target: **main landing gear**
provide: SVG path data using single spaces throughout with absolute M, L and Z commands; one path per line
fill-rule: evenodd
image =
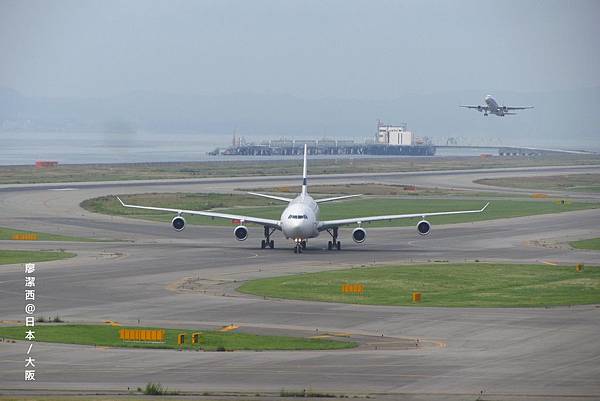
M 264 229 L 264 234 L 265 238 L 261 242 L 261 249 L 264 249 L 268 247 L 272 249 L 274 248 L 274 240 L 271 240 L 270 237 L 276 229 L 265 226 Z
M 328 241 L 328 250 L 332 250 L 335 249 L 340 250 L 341 248 L 341 243 L 338 239 L 338 227 L 335 227 L 331 229 L 327 229 L 327 232 L 331 235 L 332 239 L 332 241 Z

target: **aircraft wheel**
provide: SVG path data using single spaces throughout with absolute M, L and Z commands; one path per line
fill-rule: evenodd
M 274 240 L 270 240 L 269 245 L 269 246 L 272 250 L 274 247 Z
M 307 241 L 302 241 L 301 244 L 302 249 L 306 249 L 307 243 Z
M 337 241 L 336 246 L 337 250 L 340 250 L 341 248 L 341 242 L 339 241 Z
M 262 240 L 261 243 L 261 249 L 265 249 L 266 245 L 266 241 L 264 240 Z
M 328 241 L 328 245 L 327 249 L 330 250 L 332 250 L 333 246 L 332 241 Z

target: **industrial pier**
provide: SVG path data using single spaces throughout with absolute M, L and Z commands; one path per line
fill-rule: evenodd
M 433 156 L 435 153 L 435 146 L 431 145 L 419 145 L 409 146 L 368 143 L 354 143 L 353 141 L 317 140 L 307 140 L 277 141 L 273 140 L 266 143 L 254 144 L 244 144 L 226 149 L 220 154 L 227 155 L 244 155 L 251 156 L 302 155 L 304 144 L 306 144 L 310 155 L 393 155 L 416 156 Z
M 302 155 L 305 143 L 308 147 L 308 152 L 313 155 L 387 155 L 410 156 L 435 156 L 436 149 L 427 138 L 418 138 L 406 129 L 406 125 L 397 126 L 385 125 L 378 121 L 376 134 L 374 139 L 368 139 L 363 142 L 357 142 L 353 140 L 341 140 L 327 139 L 311 140 L 298 139 L 294 140 L 288 139 L 269 140 L 258 143 L 247 143 L 241 138 L 234 136 L 232 145 L 221 152 L 217 150 L 209 153 L 213 155 L 260 156 L 285 156 Z

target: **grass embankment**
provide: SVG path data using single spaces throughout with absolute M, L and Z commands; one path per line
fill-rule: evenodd
M 283 175 L 298 175 L 302 170 L 302 160 L 298 158 L 293 160 L 275 160 L 221 161 L 174 163 L 97 164 L 61 165 L 54 168 L 37 169 L 33 166 L 0 166 L 0 184 L 99 181 L 110 181 L 152 179 L 165 179 L 248 176 Z M 595 164 L 600 163 L 600 157 L 593 155 L 565 155 L 548 155 L 540 157 L 503 157 L 481 158 L 477 156 L 471 157 L 407 157 L 316 159 L 310 159 L 309 171 L 310 175 L 340 173 L 367 173 L 488 168 L 548 166 Z
M 576 241 L 570 242 L 570 245 L 575 248 L 579 249 L 592 250 L 596 250 L 600 251 L 600 238 L 593 238 L 595 239 L 591 239 Z
M 245 333 L 210 331 L 183 329 L 166 329 L 166 343 L 162 344 L 158 343 L 125 342 L 118 337 L 120 328 L 145 329 L 159 329 L 147 327 L 123 327 L 107 325 L 60 325 L 36 325 L 36 341 L 73 344 L 119 347 L 177 349 L 181 348 L 177 343 L 177 334 L 186 333 L 186 342 L 183 349 L 202 349 L 211 351 L 222 350 L 317 350 L 326 350 L 352 348 L 357 346 L 356 342 L 339 341 L 323 339 L 314 339 L 284 336 L 258 335 Z M 21 326 L 0 327 L 0 336 L 15 339 L 23 339 L 25 327 Z M 194 331 L 202 333 L 204 343 L 199 345 L 190 345 L 191 335 Z
M 227 213 L 239 214 L 274 219 L 278 219 L 287 204 L 280 202 L 274 202 L 261 198 L 242 195 L 194 194 L 142 194 L 140 195 L 124 195 L 122 199 L 131 204 L 139 204 L 150 206 L 198 210 L 206 210 L 214 208 Z M 367 197 L 345 201 L 321 204 L 321 220 L 327 220 L 378 215 L 479 209 L 485 204 L 483 200 L 431 199 L 401 199 Z M 600 203 L 570 202 L 562 204 L 547 199 L 539 200 L 527 199 L 519 200 L 494 199 L 484 213 L 433 217 L 429 220 L 435 225 L 456 223 L 562 212 L 600 207 Z M 164 213 L 137 209 L 125 208 L 112 196 L 84 200 L 81 205 L 85 209 L 93 212 L 139 218 L 148 220 L 169 222 L 173 217 L 173 213 Z M 230 220 L 214 219 L 200 216 L 184 216 L 189 224 L 216 225 L 231 225 Z M 415 224 L 415 219 L 405 219 L 389 222 L 372 223 L 371 226 L 409 226 Z M 248 207 L 257 203 L 270 206 Z M 229 208 L 234 205 L 239 205 L 244 207 Z
M 90 238 L 78 237 L 66 236 L 62 235 L 39 232 L 20 230 L 9 228 L 4 227 L 0 227 L 0 240 L 13 240 L 15 235 L 17 236 L 25 234 L 32 234 L 36 236 L 36 240 L 43 241 L 64 241 L 87 242 L 96 242 L 97 240 Z
M 540 190 L 578 191 L 579 192 L 600 192 L 600 174 L 564 174 L 566 175 L 544 176 L 518 177 L 511 177 L 488 179 L 481 179 L 474 182 L 485 185 L 514 188 Z
M 0 395 L 0 401 L 122 401 L 148 401 L 149 398 L 164 401 L 181 401 L 182 396 L 174 395 L 179 392 L 176 390 L 167 389 L 167 394 L 159 397 L 149 397 L 143 394 L 145 389 L 140 388 L 140 391 L 133 391 L 133 389 L 129 391 L 128 395 L 84 395 L 82 390 L 78 395 L 63 394 L 57 395 Z M 203 401 L 211 401 L 216 400 L 219 398 L 210 399 L 205 397 Z M 187 397 L 188 400 L 198 400 L 190 397 Z
M 0 250 L 0 265 L 9 264 L 42 262 L 47 261 L 60 260 L 70 258 L 76 256 L 76 254 L 62 251 L 36 251 L 14 250 Z
M 468 264 L 405 265 L 348 269 L 253 280 L 245 283 L 239 288 L 241 292 L 271 297 L 317 301 L 382 305 L 464 307 L 527 307 L 600 303 L 600 267 L 585 267 L 582 272 L 576 272 L 575 266 L 521 265 L 473 263 Z M 363 284 L 365 293 L 361 295 L 342 293 L 342 284 Z M 412 302 L 411 297 L 413 291 L 422 292 L 422 301 L 416 304 Z

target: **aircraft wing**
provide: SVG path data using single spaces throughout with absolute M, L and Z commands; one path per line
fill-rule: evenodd
M 171 212 L 179 214 L 183 214 L 196 215 L 233 220 L 240 220 L 240 222 L 247 222 L 254 223 L 279 229 L 281 228 L 280 222 L 276 220 L 247 216 L 214 212 L 202 211 L 197 211 L 181 209 L 164 208 L 125 204 L 117 195 L 116 197 L 122 205 L 124 207 L 148 210 Z
M 474 105 L 460 105 L 460 107 L 472 109 L 476 109 L 480 111 L 488 111 L 488 106 Z
M 389 215 L 373 216 L 354 218 L 334 220 L 322 221 L 318 227 L 320 231 L 335 227 L 345 225 L 366 223 L 369 222 L 390 220 L 409 218 L 424 218 L 432 216 L 477 213 L 481 213 L 489 206 L 489 201 L 483 208 L 476 210 L 457 211 L 439 212 L 417 213 L 409 214 Z
M 517 107 L 513 107 L 505 106 L 504 109 L 509 110 L 517 110 L 532 109 L 535 107 L 533 106 Z

